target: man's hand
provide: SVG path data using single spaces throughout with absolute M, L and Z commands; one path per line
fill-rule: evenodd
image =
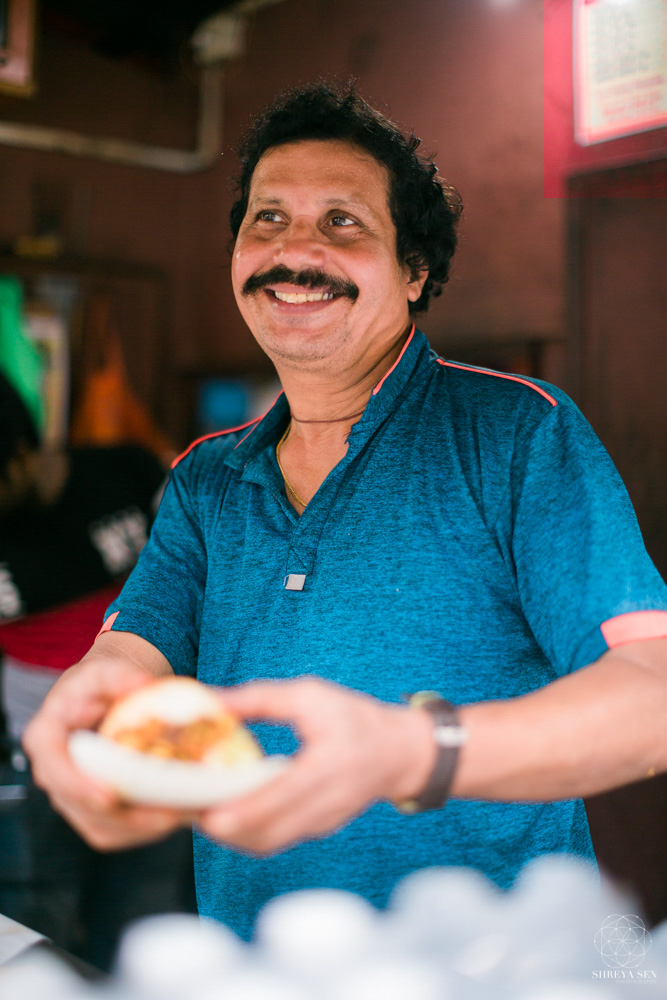
M 68 736 L 74 729 L 95 727 L 116 699 L 170 672 L 168 661 L 152 646 L 144 640 L 128 633 L 108 633 L 102 635 L 84 659 L 65 673 L 52 688 L 41 709 L 29 725 L 24 736 L 24 746 L 31 760 L 35 782 L 46 791 L 52 804 L 91 845 L 104 851 L 133 846 L 158 839 L 187 822 L 187 817 L 177 811 L 127 805 L 110 789 L 84 775 L 74 767 L 67 749 Z
M 286 682 L 259 682 L 224 691 L 223 702 L 233 712 L 243 719 L 268 719 L 290 723 L 303 744 L 286 771 L 265 787 L 237 801 L 204 812 L 197 823 L 206 835 L 242 850 L 260 854 L 277 852 L 300 840 L 322 836 L 342 826 L 377 800 L 402 800 L 420 793 L 435 763 L 436 748 L 432 736 L 433 722 L 427 712 L 389 704 L 318 679 L 308 677 Z

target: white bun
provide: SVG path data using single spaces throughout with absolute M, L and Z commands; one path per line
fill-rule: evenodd
M 185 725 L 200 718 L 216 718 L 224 712 L 223 704 L 209 687 L 191 678 L 181 677 L 170 677 L 140 688 L 118 701 L 110 710 L 99 728 L 100 734 L 111 737 L 123 729 L 130 729 L 141 725 L 151 718 L 156 718 L 176 726 Z
M 224 707 L 212 689 L 194 679 L 173 677 L 154 682 L 133 692 L 113 705 L 97 732 L 82 730 L 72 733 L 69 740 L 69 752 L 76 766 L 85 773 L 109 785 L 129 802 L 185 808 L 204 808 L 250 792 L 276 776 L 286 766 L 287 760 L 281 756 L 264 757 L 251 733 L 240 722 L 226 739 L 220 741 L 209 750 L 202 762 L 167 759 L 132 749 L 115 741 L 113 737 L 123 730 L 139 727 L 151 719 L 158 719 L 176 727 L 203 718 L 215 718 L 226 714 Z

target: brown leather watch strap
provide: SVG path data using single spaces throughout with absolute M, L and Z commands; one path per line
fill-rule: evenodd
M 409 814 L 441 808 L 447 800 L 456 769 L 460 747 L 464 745 L 467 739 L 467 730 L 460 725 L 456 706 L 442 698 L 435 692 L 420 692 L 411 697 L 409 702 L 412 707 L 422 707 L 430 712 L 434 719 L 433 737 L 438 747 L 438 751 L 434 767 L 426 785 L 418 797 L 395 804 L 399 811 Z

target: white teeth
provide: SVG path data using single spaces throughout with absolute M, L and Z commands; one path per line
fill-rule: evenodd
M 334 298 L 334 294 L 323 292 L 299 293 L 287 293 L 279 292 L 274 290 L 274 294 L 277 299 L 281 301 L 294 304 L 298 304 L 315 301 L 327 301 Z

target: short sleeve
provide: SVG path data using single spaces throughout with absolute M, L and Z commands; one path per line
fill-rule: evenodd
M 529 441 L 513 457 L 511 479 L 511 552 L 522 609 L 537 640 L 559 675 L 596 661 L 609 647 L 631 640 L 667 635 L 667 589 L 646 552 L 630 499 L 613 463 L 587 421 L 573 403 L 566 398 L 541 418 Z
M 135 567 L 118 597 L 108 609 L 103 630 L 128 631 L 138 635 L 155 645 L 167 658 L 176 674 L 195 674 L 199 640 L 199 630 L 207 567 L 206 551 L 195 498 L 190 487 L 190 461 L 186 460 L 173 470 L 148 540 Z

